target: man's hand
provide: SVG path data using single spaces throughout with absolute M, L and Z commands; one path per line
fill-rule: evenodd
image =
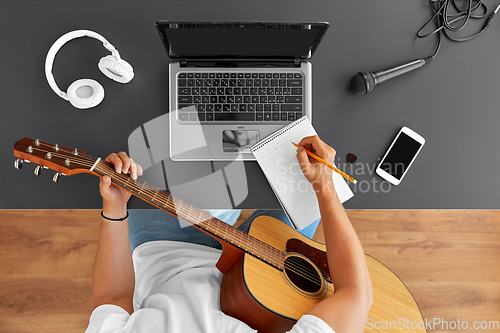
M 110 177 L 106 175 L 107 176 L 102 177 L 99 186 L 101 195 L 103 198 L 103 213 L 106 217 L 113 218 L 121 218 L 125 216 L 127 203 L 132 194 L 124 190 L 113 184 Z M 115 172 L 125 174 L 130 174 L 131 178 L 135 180 L 138 175 L 142 175 L 143 171 L 141 166 L 133 161 L 124 151 L 117 154 L 115 153 L 110 154 L 105 160 L 106 162 L 110 163 L 114 166 Z
M 305 150 L 306 149 L 320 157 L 329 163 L 333 164 L 336 151 L 325 143 L 316 135 L 303 138 L 298 144 L 297 157 L 302 171 L 307 180 L 311 183 L 316 193 L 321 192 L 327 188 L 333 188 L 332 170 L 307 154 Z

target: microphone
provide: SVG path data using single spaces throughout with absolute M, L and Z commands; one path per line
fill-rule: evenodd
M 365 94 L 373 90 L 375 86 L 401 75 L 417 69 L 421 67 L 433 59 L 431 57 L 423 59 L 418 59 L 408 63 L 400 65 L 395 67 L 377 71 L 373 72 L 359 72 L 351 78 L 349 87 L 351 91 L 357 94 Z

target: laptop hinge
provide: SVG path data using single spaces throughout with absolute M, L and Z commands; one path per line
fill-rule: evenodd
M 267 59 L 199 59 L 192 59 L 180 58 L 180 66 L 183 67 L 252 67 L 256 66 L 263 67 L 274 67 L 278 66 L 283 67 L 300 67 L 301 63 L 301 59 L 299 58 L 285 60 Z

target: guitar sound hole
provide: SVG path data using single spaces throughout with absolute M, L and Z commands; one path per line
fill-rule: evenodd
M 318 292 L 321 288 L 321 278 L 314 266 L 306 260 L 298 256 L 293 255 L 289 256 L 285 260 L 285 264 L 284 266 L 286 275 L 295 286 L 302 290 L 307 292 L 312 293 Z

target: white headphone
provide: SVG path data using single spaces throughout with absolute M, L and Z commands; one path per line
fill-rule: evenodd
M 60 90 L 55 81 L 52 71 L 53 63 L 56 55 L 59 50 L 64 44 L 73 39 L 86 36 L 100 40 L 105 48 L 111 52 L 111 54 L 100 59 L 98 66 L 102 73 L 109 78 L 121 83 L 128 83 L 133 79 L 134 75 L 132 66 L 120 57 L 118 50 L 102 36 L 92 31 L 86 30 L 78 30 L 69 32 L 59 38 L 51 47 L 48 52 L 45 63 L 45 72 L 48 83 L 55 93 L 62 98 L 69 101 L 75 107 L 81 109 L 91 108 L 99 104 L 104 99 L 104 89 L 97 81 L 89 79 L 81 79 L 74 82 L 69 86 L 67 93 Z

